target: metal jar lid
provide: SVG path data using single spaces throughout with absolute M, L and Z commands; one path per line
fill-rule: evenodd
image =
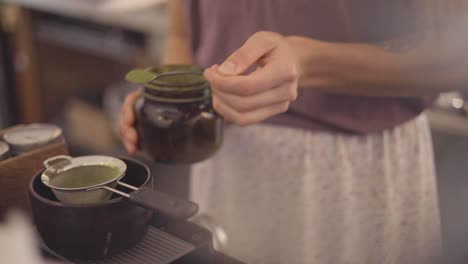
M 4 160 L 8 158 L 10 153 L 10 149 L 9 145 L 2 141 L 0 141 L 0 161 Z
M 12 154 L 17 155 L 49 144 L 57 141 L 62 138 L 62 129 L 54 125 L 48 124 L 31 124 L 29 125 L 22 125 L 15 128 L 9 131 L 4 134 L 4 139 L 10 146 Z

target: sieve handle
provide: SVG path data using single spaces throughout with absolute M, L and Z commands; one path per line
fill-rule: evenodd
M 121 182 L 119 181 L 121 180 L 117 181 L 117 185 L 118 184 L 122 186 L 135 191 L 139 189 L 138 188 L 134 186 Z
M 91 188 L 90 188 L 85 191 L 89 191 L 97 189 L 105 189 L 112 192 L 124 197 L 129 198 L 130 196 L 130 195 L 124 192 L 119 191 L 113 188 L 106 186 L 99 186 Z
M 151 209 L 158 213 L 180 219 L 187 219 L 193 216 L 197 213 L 199 208 L 197 204 L 190 201 L 185 200 L 177 198 L 167 194 L 160 192 L 151 190 L 150 188 L 143 187 L 138 190 L 131 193 L 129 199 L 130 201 L 139 205 L 146 208 Z
M 183 199 L 177 198 L 162 192 L 154 191 L 149 188 L 143 187 L 139 189 L 131 185 L 119 183 L 121 185 L 131 189 L 138 189 L 129 194 L 117 190 L 108 186 L 99 186 L 88 189 L 86 191 L 97 189 L 105 189 L 112 192 L 129 199 L 129 201 L 138 205 L 162 214 L 180 219 L 187 219 L 198 213 L 199 208 L 197 204 Z

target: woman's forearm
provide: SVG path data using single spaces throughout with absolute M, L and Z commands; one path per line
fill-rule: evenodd
M 400 52 L 390 51 L 382 47 L 364 44 L 328 43 L 300 37 L 288 37 L 288 41 L 296 48 L 301 72 L 300 87 L 313 88 L 336 92 L 369 96 L 416 96 L 430 94 L 468 87 L 468 64 L 463 56 L 467 53 L 467 47 L 461 39 L 456 42 L 437 39 L 426 41 L 410 51 Z
M 162 58 L 162 64 L 192 64 L 193 60 L 191 52 L 189 46 L 187 38 L 181 38 L 177 36 L 167 36 L 164 52 Z
M 168 9 L 169 25 L 168 32 L 166 37 L 165 46 L 162 58 L 162 64 L 189 64 L 193 63 L 193 56 L 190 48 L 189 41 L 186 18 L 183 12 L 183 8 L 182 4 L 180 0 L 172 0 L 168 2 Z

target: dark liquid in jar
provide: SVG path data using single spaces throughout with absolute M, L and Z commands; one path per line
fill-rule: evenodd
M 141 139 L 141 146 L 145 152 L 149 154 L 157 161 L 169 163 L 191 163 L 201 161 L 209 157 L 215 153 L 222 144 L 222 135 L 223 123 L 222 118 L 209 107 L 205 110 L 201 109 L 196 109 L 166 106 L 163 104 L 148 104 L 142 109 L 140 109 L 138 118 L 137 125 Z

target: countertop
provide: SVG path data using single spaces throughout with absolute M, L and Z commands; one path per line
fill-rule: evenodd
M 463 115 L 434 108 L 431 108 L 427 113 L 429 122 L 432 130 L 438 132 L 444 133 L 450 135 L 468 137 L 468 117 L 464 117 Z

